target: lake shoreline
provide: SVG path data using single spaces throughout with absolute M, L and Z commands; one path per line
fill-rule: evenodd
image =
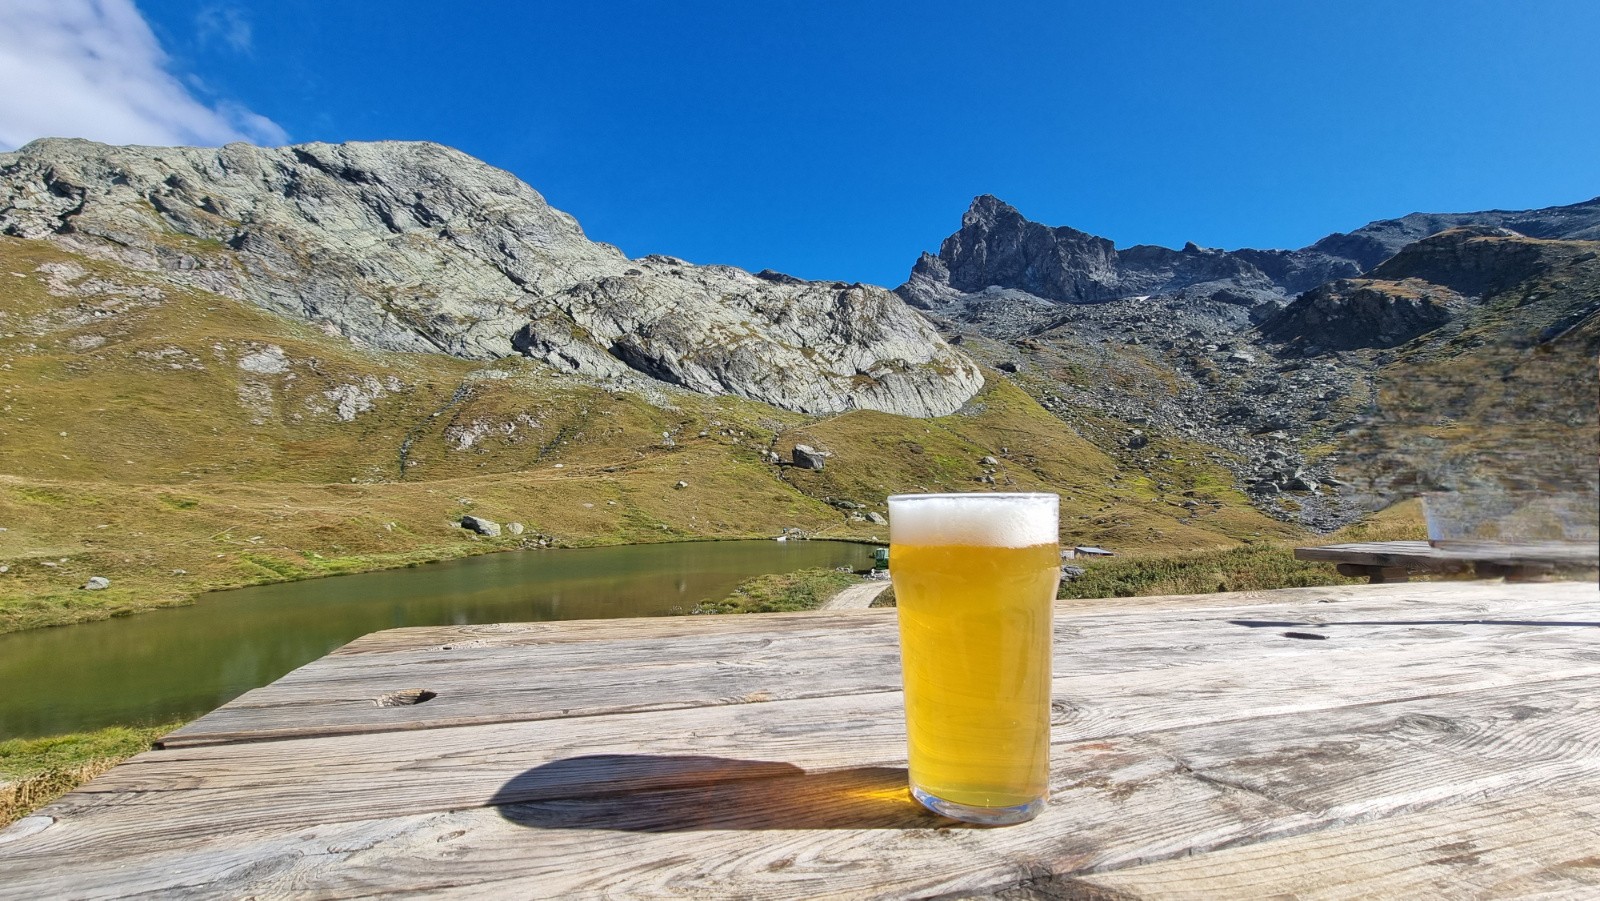
M 196 589 L 169 595 L 113 587 L 103 600 L 112 602 L 65 609 L 65 615 L 34 623 L 0 621 L 0 636 L 127 617 L 163 610 L 192 606 L 208 595 L 261 586 L 317 581 L 330 578 L 406 569 L 504 553 L 595 548 L 711 543 L 737 541 L 776 540 L 772 535 L 737 534 L 695 537 L 672 536 L 660 541 L 616 541 L 576 539 L 540 547 L 523 545 L 512 539 L 503 539 L 497 543 L 475 542 L 443 549 L 428 549 L 397 554 L 363 555 L 342 558 L 340 568 L 327 571 L 273 572 L 275 576 L 218 584 L 214 581 Z M 846 535 L 787 540 L 821 541 L 885 546 L 887 542 Z M 85 601 L 101 600 L 88 590 L 78 589 Z
M 421 566 L 372 571 L 346 579 L 285 581 L 207 595 L 202 602 L 166 610 L 160 614 L 84 623 L 73 629 L 39 629 L 0 635 L 0 682 L 28 687 L 0 698 L 0 738 L 67 733 L 110 724 L 192 718 L 368 633 L 400 627 L 654 617 L 690 612 L 703 603 L 718 604 L 751 578 L 811 569 L 838 578 L 838 570 L 862 571 L 872 564 L 871 544 L 823 540 L 778 542 L 759 539 L 740 541 L 683 541 L 561 549 L 549 554 L 483 554 Z

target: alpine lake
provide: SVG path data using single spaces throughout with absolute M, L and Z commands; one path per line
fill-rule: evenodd
M 197 717 L 364 634 L 395 627 L 658 616 L 688 613 L 700 602 L 724 598 L 745 579 L 764 574 L 818 568 L 869 569 L 874 546 L 847 542 L 748 540 L 506 552 L 408 568 L 238 589 L 205 595 L 194 605 L 96 622 L 0 635 L 0 739 L 62 734 L 120 724 L 149 724 Z

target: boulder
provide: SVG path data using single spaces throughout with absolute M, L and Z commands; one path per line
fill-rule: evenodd
M 460 521 L 461 526 L 475 533 L 489 537 L 499 537 L 501 533 L 501 524 L 485 518 L 472 515 L 463 515 Z
M 102 590 L 110 587 L 110 580 L 103 577 L 97 576 L 90 578 L 83 587 L 86 590 Z
M 792 451 L 793 465 L 798 468 L 819 471 L 824 469 L 826 454 L 815 449 L 808 445 L 796 444 Z
M 1318 489 L 1318 483 L 1309 477 L 1301 475 L 1296 475 L 1283 485 L 1284 489 L 1289 491 L 1317 493 Z
M 506 531 L 513 536 L 519 536 L 523 534 L 525 530 L 525 526 L 520 522 L 513 521 L 506 524 Z
M 865 515 L 866 520 L 874 524 L 881 525 L 887 525 L 888 521 L 884 516 L 874 511 L 868 511 Z

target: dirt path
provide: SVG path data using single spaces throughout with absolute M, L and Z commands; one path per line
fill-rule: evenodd
M 892 584 L 887 580 L 873 580 L 845 588 L 823 603 L 819 609 L 824 610 L 859 609 L 869 608 L 876 597 Z

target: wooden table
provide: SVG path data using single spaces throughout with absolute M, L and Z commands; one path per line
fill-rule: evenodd
M 1592 569 L 1600 564 L 1600 545 L 1575 545 L 1558 547 L 1487 543 L 1451 548 L 1436 548 L 1426 541 L 1388 541 L 1351 543 L 1295 548 L 1295 558 L 1308 561 L 1336 563 L 1339 572 L 1347 576 L 1368 577 L 1370 583 L 1406 582 L 1411 573 L 1460 573 L 1471 569 L 1481 578 L 1508 578 L 1514 580 L 1547 576 L 1559 570 Z
M 0 897 L 19 898 L 153 896 L 348 896 L 406 892 L 472 897 L 726 897 L 1253 898 L 1600 896 L 1600 594 L 1592 584 L 1437 583 L 1062 603 L 1058 617 L 1052 800 L 1041 818 L 1019 826 L 983 830 L 938 819 L 907 800 L 893 610 L 403 629 L 371 634 L 214 712 L 0 835 Z

